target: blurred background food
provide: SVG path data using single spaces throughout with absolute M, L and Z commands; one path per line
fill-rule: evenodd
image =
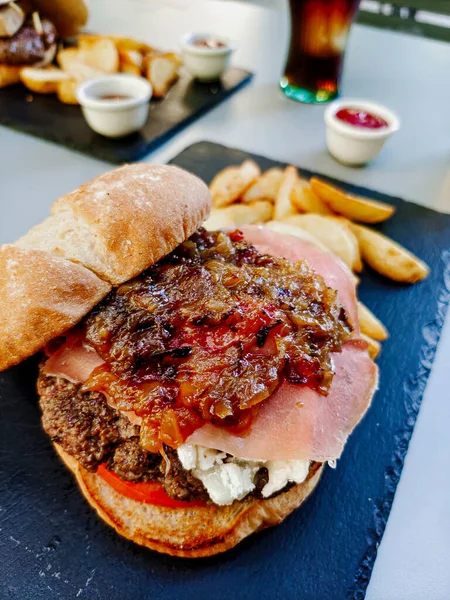
M 57 65 L 29 66 L 16 65 L 4 73 L 0 86 L 10 85 L 20 81 L 32 92 L 42 94 L 56 94 L 61 101 L 70 104 L 77 104 L 76 89 L 80 83 L 110 74 L 125 73 L 142 76 L 148 79 L 153 87 L 153 97 L 163 98 L 170 87 L 177 79 L 182 61 L 175 52 L 163 52 L 135 39 L 126 37 L 89 34 L 82 34 L 75 38 L 76 46 L 64 47 L 54 53 Z
M 20 82 L 21 69 L 33 66 L 37 68 L 45 67 L 54 61 L 59 41 L 66 36 L 73 35 L 86 23 L 88 15 L 87 6 L 83 0 L 20 0 L 8 2 L 1 0 L 0 5 L 0 88 Z

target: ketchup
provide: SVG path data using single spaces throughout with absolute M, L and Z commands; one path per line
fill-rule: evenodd
M 357 108 L 343 108 L 336 113 L 336 117 L 340 120 L 348 124 L 353 126 L 371 129 L 379 129 L 388 127 L 388 123 L 382 118 L 378 116 Z

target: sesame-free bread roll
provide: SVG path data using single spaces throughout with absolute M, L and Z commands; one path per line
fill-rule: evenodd
M 54 444 L 59 456 L 74 475 L 81 490 L 86 499 L 102 519 L 124 537 L 153 550 L 179 557 L 194 558 L 211 556 L 225 551 L 237 545 L 241 540 L 255 532 L 278 524 L 302 504 L 315 488 L 318 483 L 323 470 L 323 464 L 312 463 L 307 477 L 305 481 L 272 498 L 266 499 L 248 498 L 228 506 L 218 506 L 211 503 L 196 507 L 178 508 L 163 507 L 136 501 L 119 494 L 96 473 L 88 472 L 72 457 L 65 452 L 58 444 Z
M 84 267 L 41 251 L 24 249 L 9 245 L 1 245 L 0 250 L 0 372 L 33 354 L 52 339 L 72 327 L 110 291 L 111 286 Z
M 44 250 L 82 264 L 113 285 L 118 285 L 132 278 L 170 252 L 193 233 L 209 214 L 211 199 L 208 187 L 200 179 L 177 167 L 161 165 L 135 164 L 121 167 L 96 178 L 56 201 L 52 207 L 52 216 L 34 228 L 17 242 L 18 246 Z
M 127 281 L 137 275 L 173 250 L 196 230 L 208 215 L 211 207 L 211 197 L 207 186 L 197 177 L 179 168 L 165 165 L 133 164 L 116 169 L 91 181 L 56 201 L 52 207 L 52 215 L 12 245 L 0 246 L 0 371 L 21 361 L 34 353 L 51 340 L 76 324 L 115 286 Z

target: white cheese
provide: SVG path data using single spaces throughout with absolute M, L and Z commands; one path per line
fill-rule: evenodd
M 219 505 L 229 505 L 235 500 L 241 500 L 255 488 L 254 480 L 259 468 L 266 467 L 268 471 L 269 480 L 262 490 L 262 496 L 266 498 L 285 487 L 288 482 L 302 483 L 306 478 L 309 470 L 309 461 L 296 460 L 286 461 L 247 460 L 229 456 L 225 453 L 214 449 L 185 444 L 178 448 L 178 455 L 181 463 L 186 470 L 190 470 L 194 476 L 201 480 L 213 502 Z
M 267 498 L 277 491 L 281 489 L 289 482 L 301 483 L 306 479 L 309 469 L 309 461 L 299 460 L 284 461 L 278 460 L 268 461 L 263 465 L 268 469 L 269 480 L 262 490 L 263 497 Z
M 216 465 L 211 469 L 205 471 L 201 469 L 194 469 L 192 472 L 197 478 L 201 480 L 208 492 L 211 499 L 215 504 L 222 505 L 229 505 L 235 500 L 241 500 L 255 488 L 253 480 L 257 470 L 247 467 L 241 467 L 238 465 L 230 462 Z
M 197 463 L 197 457 L 196 446 L 188 444 L 182 444 L 178 449 L 178 456 L 183 467 L 187 470 L 191 470 L 195 468 Z

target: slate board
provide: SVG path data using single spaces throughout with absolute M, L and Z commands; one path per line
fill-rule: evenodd
M 82 114 L 80 107 L 63 104 L 54 96 L 31 94 L 22 84 L 0 90 L 0 124 L 56 143 L 114 164 L 137 161 L 160 146 L 189 124 L 216 106 L 249 82 L 253 75 L 247 71 L 239 68 L 231 67 L 223 76 L 219 82 L 203 83 L 193 80 L 187 72 L 183 71 L 178 81 L 172 86 L 164 99 L 151 99 L 148 122 L 141 131 L 117 140 L 109 139 L 94 132 L 87 124 Z
M 71 476 L 60 463 L 40 425 L 34 386 L 37 363 L 36 357 L 0 375 L 0 599 L 26 600 L 87 598 L 91 600 L 123 600 L 127 598 L 159 600 L 236 600 L 244 598 L 252 600 L 361 600 L 365 595 L 379 544 L 383 534 L 426 383 L 430 371 L 450 297 L 450 217 L 398 199 L 342 183 L 347 189 L 396 204 L 398 214 L 381 229 L 412 249 L 433 268 L 426 282 L 413 286 L 397 285 L 368 270 L 361 276 L 360 297 L 380 317 L 392 333 L 380 356 L 381 381 L 379 390 L 366 417 L 351 436 L 335 471 L 328 467 L 312 497 L 281 525 L 253 536 L 225 555 L 194 561 L 170 558 L 144 549 L 120 538 L 98 519 L 79 494 Z M 250 155 L 210 143 L 196 143 L 172 161 L 209 181 L 220 168 L 240 162 Z M 261 157 L 254 157 L 263 169 L 281 164 Z

